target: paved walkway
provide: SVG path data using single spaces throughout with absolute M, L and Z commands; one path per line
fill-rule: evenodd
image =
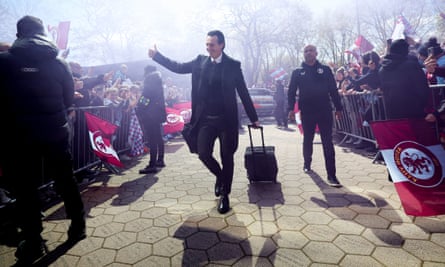
M 120 175 L 103 174 L 97 181 L 84 188 L 82 195 L 87 208 L 88 238 L 71 248 L 60 246 L 66 239 L 66 231 L 69 223 L 64 217 L 63 205 L 57 205 L 46 212 L 44 236 L 52 253 L 45 260 L 56 266 L 256 266 L 445 266 L 445 216 L 433 217 L 414 217 L 405 215 L 394 187 L 388 180 L 385 165 L 372 164 L 372 158 L 358 154 L 346 147 L 336 146 L 338 177 L 344 188 L 330 188 L 325 182 L 326 175 L 321 145 L 314 144 L 313 174 L 305 174 L 302 170 L 302 136 L 296 131 L 282 131 L 271 125 L 265 125 L 266 145 L 275 145 L 279 169 L 278 184 L 248 184 L 243 163 L 244 148 L 249 144 L 248 133 L 241 134 L 239 149 L 236 155 L 235 173 L 231 201 L 232 211 L 222 216 L 216 210 L 216 199 L 213 192 L 214 179 L 195 155 L 190 154 L 181 139 L 175 140 L 167 145 L 166 168 L 154 175 L 141 175 L 137 172 L 147 164 L 148 156 L 139 161 L 132 162 L 133 167 L 126 170 Z M 0 266 L 9 266 L 14 263 L 14 247 L 0 245 Z

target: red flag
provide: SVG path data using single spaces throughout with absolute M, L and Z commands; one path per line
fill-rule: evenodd
M 422 119 L 403 119 L 399 120 L 379 121 L 371 123 L 372 128 L 381 152 L 393 181 L 406 214 L 417 216 L 431 216 L 445 214 L 445 150 L 440 144 L 436 134 L 434 125 L 427 122 Z
M 57 29 L 57 38 L 56 43 L 58 48 L 61 49 L 66 49 L 67 47 L 69 30 L 70 28 L 70 21 L 63 21 L 65 22 L 60 22 Z
M 118 167 L 124 167 L 120 160 L 116 152 L 113 148 L 111 143 L 111 139 L 118 126 L 115 125 L 92 114 L 88 112 L 84 112 L 85 117 L 89 133 L 91 145 L 94 152 L 102 161 L 109 163 Z
M 374 46 L 364 37 L 365 36 L 359 35 L 352 46 L 344 52 L 347 53 L 349 53 L 353 55 L 357 60 L 365 53 L 369 51 L 373 50 Z
M 173 108 L 180 111 L 180 114 L 183 118 L 184 119 L 184 123 L 186 123 L 190 122 L 192 112 L 191 109 L 191 102 L 189 101 L 187 102 L 183 102 L 175 103 L 173 106 Z
M 182 116 L 181 115 L 179 110 L 166 107 L 167 119 L 166 123 L 164 125 L 164 134 L 174 133 L 182 131 L 182 130 L 184 126 L 184 120 Z
M 62 22 L 59 22 L 58 26 L 52 26 L 48 25 L 48 32 L 52 39 L 56 44 L 59 49 L 64 50 L 67 48 L 68 38 L 70 26 L 70 21 L 66 21 Z

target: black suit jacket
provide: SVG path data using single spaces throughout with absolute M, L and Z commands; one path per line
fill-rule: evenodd
M 223 53 L 221 64 L 222 64 L 222 83 L 224 103 L 224 117 L 229 128 L 238 129 L 238 121 L 237 92 L 243 104 L 247 115 L 251 122 L 258 121 L 258 117 L 247 89 L 241 69 L 241 65 L 239 61 L 233 59 Z M 206 89 L 208 88 L 204 84 L 203 75 L 211 62 L 210 56 L 200 55 L 190 62 L 183 63 L 179 63 L 169 59 L 158 52 L 152 59 L 173 72 L 183 74 L 192 73 L 192 90 L 191 94 L 192 104 L 192 112 L 191 121 L 192 127 L 196 126 L 202 116 L 204 109 L 204 101 L 205 97 L 213 97 L 207 94 Z

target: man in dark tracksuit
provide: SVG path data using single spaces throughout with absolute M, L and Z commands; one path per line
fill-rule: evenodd
M 238 146 L 238 131 L 239 123 L 238 118 L 237 93 L 243 105 L 246 113 L 252 123 L 257 127 L 259 126 L 258 118 L 243 77 L 240 62 L 231 58 L 224 53 L 225 41 L 223 33 L 219 31 L 211 31 L 207 34 L 206 45 L 209 56 L 200 55 L 190 62 L 179 63 L 169 59 L 157 51 L 156 47 L 149 49 L 149 57 L 170 70 L 177 73 L 192 73 L 192 115 L 191 120 L 192 130 L 197 136 L 197 152 L 200 159 L 209 170 L 216 176 L 215 191 L 215 196 L 221 196 L 217 208 L 219 213 L 225 213 L 230 210 L 228 194 L 230 195 L 234 171 L 234 155 Z M 220 142 L 221 166 L 213 156 L 213 150 L 216 139 Z
M 336 118 L 339 118 L 342 107 L 333 74 L 329 67 L 321 64 L 317 59 L 317 50 L 315 46 L 311 45 L 307 45 L 304 49 L 304 61 L 301 67 L 294 70 L 291 77 L 288 94 L 288 102 L 289 116 L 291 120 L 295 120 L 294 109 L 296 93 L 299 91 L 298 103 L 301 114 L 302 125 L 304 134 L 303 146 L 304 170 L 307 173 L 311 171 L 311 167 L 313 147 L 313 141 L 316 127 L 318 124 L 322 143 L 329 185 L 334 186 L 340 186 L 336 176 L 335 157 L 335 153 L 332 138 L 333 118 L 331 100 L 335 106 L 335 111 Z
M 83 204 L 78 187 L 73 175 L 73 166 L 69 136 L 69 128 L 67 118 L 68 109 L 72 106 L 74 95 L 74 85 L 70 70 L 66 62 L 58 57 L 58 48 L 45 36 L 43 22 L 38 18 L 30 16 L 25 16 L 17 22 L 17 38 L 8 52 L 0 53 L 0 123 L 7 128 L 0 132 L 0 160 L 5 178 L 12 183 L 12 190 L 16 198 L 18 217 L 24 240 L 20 243 L 15 254 L 18 259 L 17 266 L 29 266 L 46 252 L 46 247 L 41 235 L 43 229 L 41 218 L 41 208 L 38 188 L 41 184 L 42 159 L 45 163 L 44 173 L 46 178 L 54 179 L 56 189 L 63 199 L 67 215 L 72 220 L 68 233 L 68 241 L 73 244 L 86 237 L 85 230 L 85 214 Z

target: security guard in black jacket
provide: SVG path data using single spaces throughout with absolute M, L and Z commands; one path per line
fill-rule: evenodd
M 304 134 L 303 144 L 304 172 L 309 173 L 311 169 L 313 146 L 313 142 L 316 126 L 318 125 L 324 152 L 325 162 L 328 178 L 328 184 L 339 188 L 340 184 L 336 178 L 335 153 L 332 139 L 333 119 L 331 100 L 336 110 L 335 115 L 338 120 L 342 110 L 342 106 L 332 71 L 328 66 L 322 64 L 316 59 L 317 55 L 317 48 L 313 45 L 307 45 L 304 49 L 304 61 L 301 67 L 294 70 L 292 74 L 288 92 L 288 100 L 289 118 L 295 121 L 294 107 L 296 99 L 296 93 L 299 91 L 298 103 L 301 114 L 302 125 Z

